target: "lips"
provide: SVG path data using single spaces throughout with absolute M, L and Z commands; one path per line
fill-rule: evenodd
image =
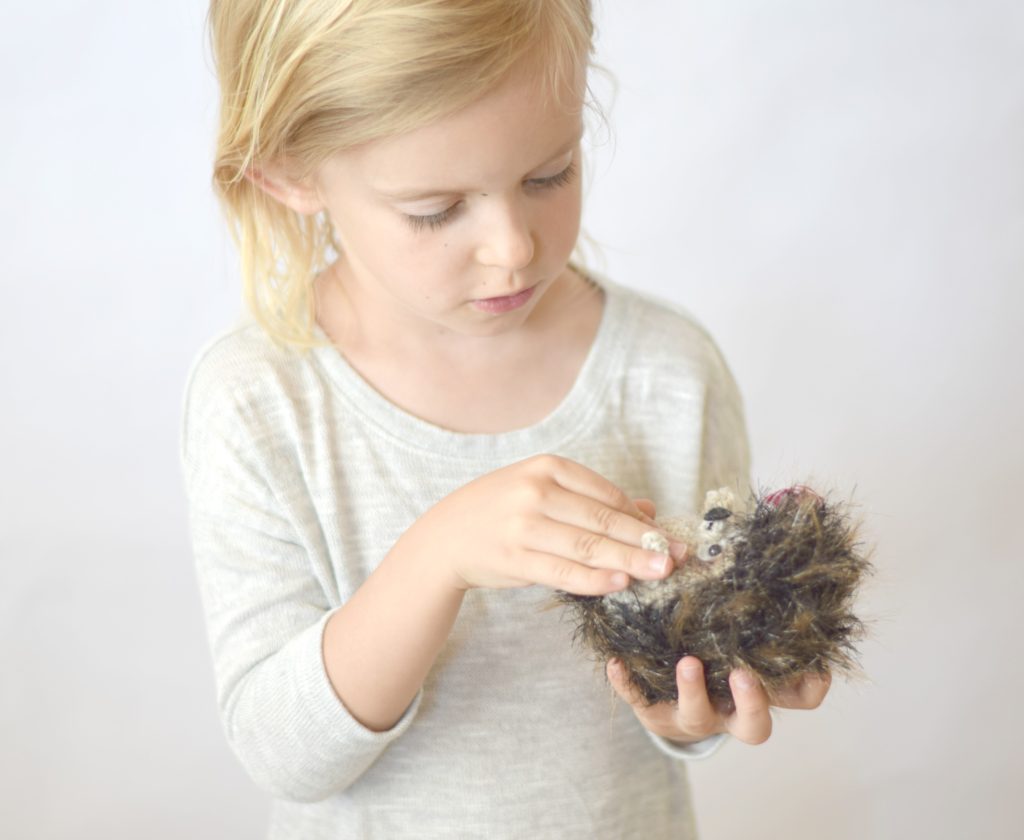
M 527 303 L 533 295 L 536 287 L 534 286 L 511 295 L 473 300 L 473 305 L 480 310 L 491 313 L 501 313 L 518 309 Z

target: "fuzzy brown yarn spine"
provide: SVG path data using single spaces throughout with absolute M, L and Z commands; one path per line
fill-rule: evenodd
M 764 496 L 757 499 L 753 512 L 742 521 L 734 564 L 718 577 L 694 577 L 675 599 L 660 607 L 637 599 L 623 601 L 559 593 L 558 599 L 570 606 L 577 623 L 576 638 L 603 659 L 615 657 L 623 662 L 629 680 L 649 704 L 678 699 L 674 667 L 684 655 L 694 655 L 703 662 L 708 695 L 718 710 L 729 713 L 734 707 L 727 677 L 734 668 L 744 668 L 758 677 L 772 696 L 803 673 L 850 672 L 856 670 L 856 643 L 863 635 L 863 625 L 852 611 L 854 595 L 871 566 L 843 509 L 809 493 L 766 502 Z

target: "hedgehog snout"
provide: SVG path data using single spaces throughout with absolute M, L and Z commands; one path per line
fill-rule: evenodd
M 656 531 L 648 531 L 643 534 L 641 538 L 641 547 L 646 550 L 653 551 L 665 554 L 669 554 L 669 539 L 664 535 Z

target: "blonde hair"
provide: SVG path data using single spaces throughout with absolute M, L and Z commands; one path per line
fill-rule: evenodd
M 329 220 L 323 214 L 304 216 L 269 198 L 246 176 L 268 162 L 286 166 L 292 177 L 307 178 L 333 153 L 418 128 L 473 103 L 527 62 L 541 72 L 545 89 L 556 96 L 579 70 L 589 67 L 593 37 L 590 0 L 211 0 L 209 14 L 211 41 L 221 89 L 221 109 L 213 181 L 239 249 L 245 300 L 257 321 L 276 342 L 302 347 L 315 346 L 313 331 L 316 316 L 312 280 L 338 250 Z

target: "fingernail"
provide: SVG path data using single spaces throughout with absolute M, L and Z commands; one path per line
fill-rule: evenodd
M 701 668 L 699 666 L 692 664 L 681 667 L 681 674 L 684 681 L 691 682 L 695 682 L 698 678 L 701 672 Z
M 658 574 L 664 574 L 667 570 L 670 559 L 668 556 L 661 556 L 661 557 L 650 559 L 649 566 L 652 571 Z
M 687 547 L 685 543 L 673 541 L 669 545 L 669 554 L 677 561 L 681 561 L 685 559 L 687 552 Z

